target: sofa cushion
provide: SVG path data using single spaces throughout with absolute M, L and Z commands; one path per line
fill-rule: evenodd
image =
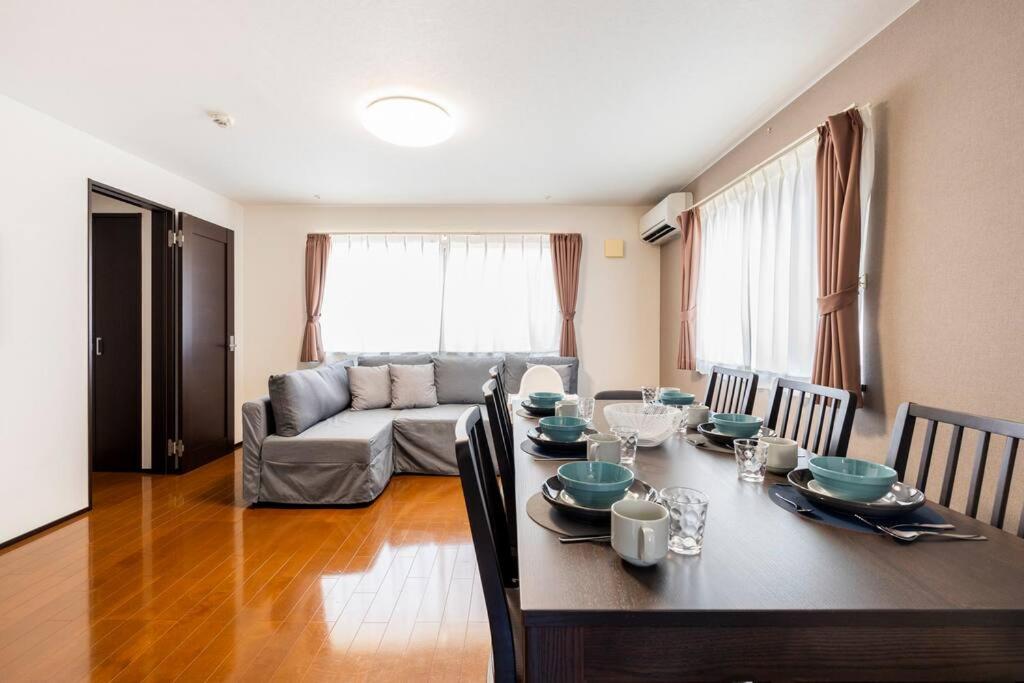
M 346 369 L 351 362 L 345 361 L 311 369 L 295 371 L 270 377 L 268 383 L 270 397 L 277 433 L 286 436 L 295 436 L 320 421 L 345 409 L 349 405 L 351 396 Z
M 458 467 L 455 458 L 455 425 L 458 419 L 471 406 L 452 404 L 442 404 L 432 408 L 403 410 L 397 413 L 394 422 L 395 468 L 396 472 L 439 474 L 458 474 Z
M 365 354 L 357 356 L 357 365 L 362 366 L 403 365 L 422 365 L 431 363 L 432 354 L 426 353 L 398 353 L 394 354 Z
M 394 409 L 417 408 L 429 408 L 438 404 L 434 376 L 434 367 L 432 363 L 421 365 L 389 365 L 391 380 L 391 391 L 392 401 L 390 407 Z
M 365 367 L 359 366 L 351 366 L 347 367 L 352 399 L 352 409 L 357 411 L 391 407 L 391 383 L 389 365 Z
M 264 461 L 274 462 L 315 463 L 355 463 L 368 464 L 377 458 L 385 449 L 391 449 L 392 421 L 399 412 L 386 409 L 357 411 L 346 410 L 320 422 L 296 436 L 286 437 L 279 435 L 268 436 L 263 442 L 261 456 Z
M 505 360 L 503 368 L 505 387 L 506 391 L 511 394 L 518 393 L 522 377 L 527 369 L 527 363 L 547 365 L 568 365 L 570 369 L 570 382 L 565 383 L 564 390 L 568 393 L 576 393 L 578 385 L 579 360 L 573 357 L 531 355 L 523 353 L 510 353 L 505 355 Z
M 442 404 L 479 404 L 482 400 L 482 386 L 489 378 L 489 369 L 502 363 L 503 355 L 483 354 L 437 354 L 433 359 L 438 402 Z

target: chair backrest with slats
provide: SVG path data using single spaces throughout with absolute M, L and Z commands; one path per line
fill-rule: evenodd
M 640 390 L 606 390 L 597 392 L 594 396 L 595 400 L 611 400 L 638 401 L 642 400 L 642 395 Z
M 506 573 L 502 551 L 509 547 L 500 531 L 504 524 L 504 514 L 495 510 L 492 498 L 498 491 L 487 491 L 494 482 L 493 468 L 484 465 L 490 461 L 479 408 L 471 407 L 459 419 L 456 426 L 456 456 L 488 618 L 491 637 L 495 681 L 512 681 L 516 679 L 515 651 L 511 615 L 505 593 L 510 577 Z
M 919 419 L 926 422 L 917 474 L 913 485 L 926 493 L 932 466 L 937 432 L 940 425 L 950 425 L 949 443 L 940 484 L 938 502 L 948 507 L 952 500 L 965 430 L 977 432 L 976 448 L 970 467 L 972 473 L 967 492 L 965 512 L 969 516 L 978 517 L 992 435 L 1005 439 L 998 467 L 998 478 L 995 486 L 990 523 L 1002 529 L 1006 516 L 1019 440 L 1024 439 L 1024 423 L 963 413 L 911 403 L 904 403 L 899 407 L 893 429 L 887 463 L 897 471 L 901 480 L 906 481 L 908 467 L 916 424 Z M 1024 511 L 1021 512 L 1016 531 L 1018 536 L 1024 538 Z
M 754 372 L 727 368 L 720 366 L 713 366 L 709 380 L 704 403 L 713 412 L 740 413 L 752 414 L 758 381 L 758 375 Z
M 488 426 L 495 451 L 494 455 L 498 465 L 510 543 L 514 546 L 516 542 L 515 479 L 515 471 L 512 428 L 507 401 L 502 399 L 495 379 L 490 379 L 483 385 L 482 390 L 488 417 Z
M 817 455 L 846 457 L 855 413 L 857 406 L 855 395 L 849 391 L 781 378 L 777 378 L 773 383 L 765 425 L 777 432 L 778 436 L 796 440 L 801 447 Z

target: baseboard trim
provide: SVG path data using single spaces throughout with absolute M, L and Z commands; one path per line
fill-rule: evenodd
M 0 550 L 4 550 L 18 543 L 43 532 L 47 531 L 92 510 L 90 505 L 71 513 L 6 541 L 0 542 Z
M 240 441 L 233 446 L 233 449 L 237 449 L 242 447 L 243 446 L 243 442 Z

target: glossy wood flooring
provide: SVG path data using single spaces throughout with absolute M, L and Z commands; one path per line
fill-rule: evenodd
M 152 680 L 485 681 L 489 657 L 489 633 L 461 492 L 456 477 L 398 476 L 373 506 L 357 509 L 249 509 L 240 500 L 239 452 L 182 477 L 155 477 L 136 474 L 98 474 L 94 480 L 94 511 L 47 533 L 0 552 L 0 681 Z

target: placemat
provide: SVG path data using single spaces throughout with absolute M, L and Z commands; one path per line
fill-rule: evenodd
M 533 441 L 526 439 L 520 445 L 520 449 L 540 460 L 560 461 L 583 460 L 587 459 L 586 451 L 584 450 L 578 454 L 551 452 L 541 450 Z
M 769 497 L 780 508 L 805 519 L 834 527 L 867 534 L 875 534 L 880 533 L 867 526 L 852 516 L 817 505 L 805 497 L 798 489 L 790 485 L 774 484 L 769 489 Z M 879 522 L 886 525 L 904 523 L 942 523 L 946 521 L 941 515 L 925 506 L 899 517 L 887 518 Z M 795 508 L 779 498 L 780 496 L 796 503 L 801 507 L 812 509 L 813 513 L 798 513 Z
M 546 501 L 541 493 L 536 493 L 527 501 L 526 510 L 529 517 L 539 525 L 562 536 L 581 536 L 592 535 L 609 532 L 610 524 L 594 524 L 571 518 L 555 509 Z

